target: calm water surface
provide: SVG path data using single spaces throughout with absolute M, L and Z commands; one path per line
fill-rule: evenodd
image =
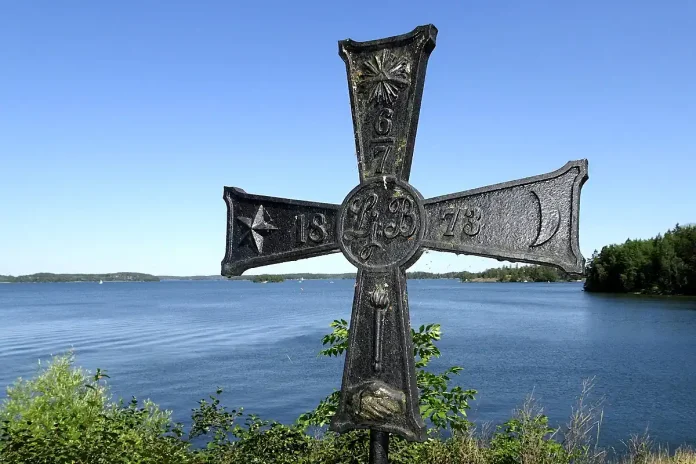
M 243 281 L 132 283 L 16 284 L 0 285 L 0 386 L 10 385 L 18 376 L 29 377 L 36 371 L 37 361 L 74 348 L 77 364 L 90 370 L 107 369 L 115 398 L 148 397 L 174 413 L 174 419 L 187 423 L 192 409 L 219 386 L 224 389 L 223 403 L 230 408 L 242 407 L 265 418 L 290 422 L 340 385 L 343 360 L 316 356 L 332 319 L 349 319 L 353 293 L 353 280 L 323 280 L 261 285 Z M 453 280 L 409 280 L 412 325 L 435 322 L 443 325 L 442 358 L 432 363 L 434 370 L 458 364 L 465 368 L 456 383 L 479 391 L 469 415 L 474 421 L 501 423 L 533 392 L 554 425 L 566 423 L 584 378 L 596 376 L 596 394 L 606 396 L 600 443 L 617 447 L 632 433 L 641 433 L 648 427 L 654 439 L 671 447 L 685 443 L 696 446 L 696 300 L 584 294 L 579 283 L 557 284 L 462 284 Z

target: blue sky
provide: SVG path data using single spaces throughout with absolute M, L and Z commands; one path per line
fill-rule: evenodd
M 338 203 L 358 181 L 345 68 L 336 50 L 339 39 L 368 40 L 408 32 L 418 25 L 432 23 L 440 30 L 429 64 L 410 181 L 426 198 L 556 170 L 569 160 L 588 158 L 590 178 L 582 193 L 580 247 L 586 258 L 606 244 L 653 236 L 677 224 L 696 220 L 696 1 L 584 1 L 318 2 L 136 1 L 113 2 L 42 1 L 2 3 L 0 21 L 0 273 L 138 271 L 159 274 L 218 274 L 225 243 L 226 210 L 222 197 L 223 185 L 237 186 L 254 193 Z M 430 252 L 412 270 L 477 270 L 496 265 L 497 261 Z M 340 254 L 263 268 L 255 272 L 346 272 L 355 269 Z

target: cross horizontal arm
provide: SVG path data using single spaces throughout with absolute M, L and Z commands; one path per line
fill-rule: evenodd
M 470 254 L 510 261 L 517 261 L 556 266 L 570 273 L 584 273 L 584 259 L 578 247 L 578 222 L 581 187 L 588 178 L 586 160 L 571 161 L 558 170 L 547 174 L 429 199 L 424 202 L 428 228 L 423 243 L 424 247 L 436 250 Z
M 425 426 L 419 411 L 419 400 L 410 325 L 405 269 L 396 266 L 389 270 L 382 272 L 359 269 L 357 276 L 339 407 L 331 422 L 330 429 L 339 433 L 359 428 L 368 428 L 384 432 L 395 433 L 411 441 L 425 441 Z
M 241 275 L 245 270 L 256 267 L 339 252 L 339 247 L 336 241 L 336 222 L 339 205 L 304 201 L 249 194 L 238 188 L 232 187 L 225 187 L 223 196 L 228 208 L 226 255 L 222 262 L 222 275 L 229 276 Z

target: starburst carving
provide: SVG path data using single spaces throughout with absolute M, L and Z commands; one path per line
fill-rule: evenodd
M 410 63 L 406 58 L 396 56 L 388 50 L 384 50 L 380 53 L 377 53 L 369 60 L 365 62 L 364 83 L 371 86 L 369 97 L 370 101 L 376 100 L 381 103 L 391 103 L 397 99 L 400 90 L 410 85 L 410 77 L 411 67 Z
M 255 245 L 256 250 L 259 255 L 263 252 L 264 235 L 274 230 L 278 229 L 276 226 L 266 221 L 265 217 L 266 213 L 262 205 L 258 208 L 254 218 L 242 217 L 237 218 L 247 229 L 242 235 L 239 243 L 244 243 L 245 241 L 249 241 L 251 245 Z

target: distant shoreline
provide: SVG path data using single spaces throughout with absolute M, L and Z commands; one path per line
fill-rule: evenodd
M 84 283 L 99 284 L 100 280 L 86 280 L 64 281 L 24 281 L 10 282 L 4 281 L 0 282 L 0 284 L 33 284 L 56 283 L 63 283 L 67 284 L 74 283 Z M 162 282 L 158 280 L 102 280 L 102 283 L 133 283 L 156 282 Z
M 160 282 L 158 277 L 150 274 L 130 272 L 118 272 L 116 273 L 92 274 L 67 274 L 39 273 L 28 275 L 16 276 L 0 275 L 0 283 L 82 283 L 89 282 L 93 283 L 106 282 Z
M 249 275 L 237 276 L 229 278 L 221 275 L 183 276 L 158 276 L 141 273 L 124 273 L 96 274 L 62 274 L 40 273 L 15 277 L 0 275 L 0 284 L 5 283 L 99 283 L 100 281 L 104 283 L 153 282 L 182 281 L 218 281 L 237 280 L 252 281 L 259 279 L 259 275 Z M 275 278 L 287 281 L 356 279 L 356 273 L 327 274 L 311 273 L 303 273 L 301 274 L 263 274 L 266 279 Z M 441 274 L 417 271 L 407 274 L 408 280 L 426 280 L 439 279 L 460 280 L 464 283 L 504 283 L 495 278 L 478 277 L 465 280 L 461 279 L 461 273 L 447 273 Z

